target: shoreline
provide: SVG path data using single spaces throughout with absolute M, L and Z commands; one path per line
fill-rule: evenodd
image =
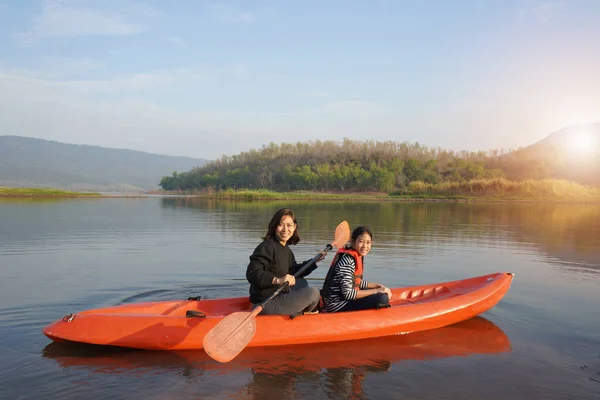
M 581 198 L 541 197 L 487 196 L 474 196 L 456 195 L 452 196 L 430 195 L 392 195 L 384 193 L 344 193 L 302 192 L 290 192 L 282 193 L 278 192 L 246 191 L 206 193 L 169 193 L 158 191 L 151 191 L 140 193 L 111 193 L 66 191 L 54 189 L 17 188 L 0 188 L 0 199 L 99 199 L 122 198 L 179 198 L 205 200 L 238 201 L 283 201 L 287 200 L 302 201 L 359 201 L 372 202 L 379 201 L 387 202 L 472 203 L 476 202 L 499 203 L 507 202 L 516 203 L 534 202 L 555 203 L 600 203 L 600 197 Z
M 0 187 L 0 198 L 99 198 L 103 195 L 97 192 L 80 192 L 63 190 L 48 188 L 14 188 Z

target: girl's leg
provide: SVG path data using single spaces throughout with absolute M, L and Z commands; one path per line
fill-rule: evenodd
M 380 306 L 387 306 L 389 303 L 389 299 L 386 293 L 378 293 L 376 294 L 359 299 L 350 301 L 348 303 L 341 311 L 353 311 L 378 308 L 376 307 Z

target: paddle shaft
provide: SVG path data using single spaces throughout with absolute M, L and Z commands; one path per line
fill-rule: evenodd
M 260 310 L 262 310 L 266 304 L 270 302 L 274 298 L 284 289 L 290 285 L 287 281 L 270 296 L 256 307 L 255 310 L 260 307 Z M 295 273 L 293 277 L 298 277 L 306 270 L 318 261 L 322 254 L 318 254 L 310 260 Z M 329 243 L 324 250 L 328 252 L 333 249 L 333 246 Z

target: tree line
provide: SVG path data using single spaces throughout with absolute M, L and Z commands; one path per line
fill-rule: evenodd
M 266 189 L 280 191 L 308 190 L 315 191 L 366 191 L 391 192 L 404 189 L 412 182 L 423 182 L 429 184 L 436 184 L 444 182 L 464 182 L 476 179 L 492 179 L 496 178 L 521 179 L 547 178 L 547 171 L 555 171 L 547 163 L 543 166 L 526 164 L 530 157 L 516 151 L 493 150 L 489 152 L 454 151 L 428 147 L 415 143 L 384 141 L 355 141 L 344 138 L 343 142 L 321 141 L 271 144 L 232 156 L 226 156 L 186 172 L 173 174 L 162 178 L 160 185 L 164 190 L 171 191 L 242 189 Z

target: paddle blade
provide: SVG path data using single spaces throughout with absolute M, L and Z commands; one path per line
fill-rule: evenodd
M 350 237 L 350 229 L 349 225 L 347 221 L 342 221 L 337 227 L 335 231 L 335 240 L 331 243 L 333 247 L 338 248 L 342 247 L 349 241 Z
M 203 339 L 203 348 L 210 357 L 220 362 L 228 362 L 237 356 L 248 344 L 254 336 L 256 331 L 256 324 L 255 317 L 261 310 L 255 311 L 262 307 L 258 307 L 252 312 L 236 312 L 227 316 L 210 330 Z

